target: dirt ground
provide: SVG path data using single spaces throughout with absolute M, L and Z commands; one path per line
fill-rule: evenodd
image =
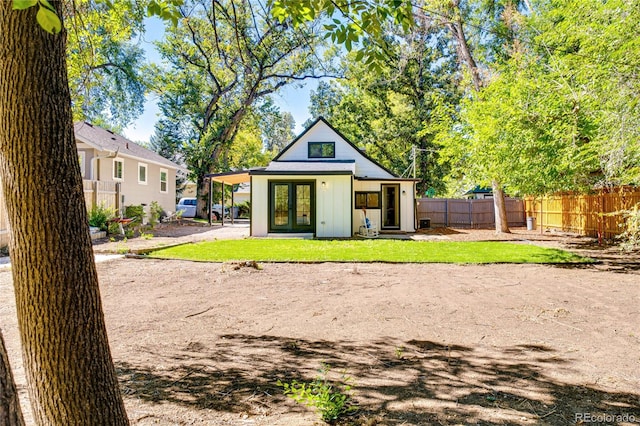
M 586 266 L 496 265 L 492 266 L 356 264 L 261 264 L 262 270 L 250 266 L 120 258 L 97 263 L 111 346 L 132 425 L 321 425 L 318 414 L 284 396 L 276 381 L 312 381 L 323 365 L 330 365 L 329 380 L 349 381 L 359 410 L 344 424 L 367 425 L 510 425 L 640 424 L 640 263 L 638 256 L 622 255 L 613 247 L 598 247 L 593 240 L 563 234 L 516 231 L 508 239 L 556 247 L 563 247 L 596 256 L 603 262 Z M 95 252 L 118 252 L 209 238 L 241 238 L 249 232 L 245 225 L 230 227 L 175 226 L 158 230 L 151 240 L 103 241 L 95 244 Z M 26 399 L 24 372 L 21 364 L 10 269 L 0 269 L 0 322 L 23 399 Z M 496 239 L 494 232 L 440 229 L 418 234 L 417 239 Z

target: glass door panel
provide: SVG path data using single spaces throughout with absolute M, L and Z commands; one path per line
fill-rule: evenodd
M 301 226 L 309 226 L 311 223 L 311 184 L 296 184 L 296 225 Z
M 289 226 L 289 184 L 275 184 L 273 188 L 274 204 L 274 222 L 275 226 Z
M 400 186 L 396 184 L 389 184 L 387 185 L 382 185 L 383 196 L 382 205 L 382 229 L 400 229 L 399 198 Z

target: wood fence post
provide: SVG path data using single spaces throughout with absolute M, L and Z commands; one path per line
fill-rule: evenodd
M 449 208 L 448 203 L 449 205 L 449 199 L 446 199 L 445 202 L 445 227 L 448 227 L 449 225 Z
M 94 208 L 97 206 L 97 198 L 98 186 L 98 182 L 96 181 L 92 181 L 92 185 L 91 183 L 92 188 L 91 203 L 91 207 Z
M 115 185 L 115 193 L 116 191 L 115 197 L 116 197 L 115 201 L 115 205 L 116 211 L 118 211 L 120 214 L 121 204 L 121 183 L 119 182 L 118 181 Z

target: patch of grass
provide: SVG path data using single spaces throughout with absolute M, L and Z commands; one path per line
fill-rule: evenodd
M 545 248 L 533 245 L 502 242 L 433 242 L 378 239 L 380 240 L 310 240 L 288 239 L 246 239 L 242 240 L 219 240 L 176 246 L 151 252 L 150 257 L 216 262 L 243 261 L 249 260 L 261 262 L 379 262 L 402 263 L 447 263 L 470 264 L 505 263 L 587 263 L 591 260 L 562 250 Z

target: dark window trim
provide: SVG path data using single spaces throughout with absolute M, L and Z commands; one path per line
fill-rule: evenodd
M 308 142 L 308 158 L 335 158 L 335 142 L 330 142 L 326 141 L 328 142 Z M 325 145 L 330 145 L 334 148 L 332 149 L 333 155 L 329 156 L 326 156 L 322 154 L 323 150 L 322 146 L 324 146 Z M 312 155 L 312 146 L 320 146 L 320 149 L 321 155 L 317 156 L 318 155 Z
M 381 191 L 355 191 L 355 208 L 360 209 L 364 207 L 368 209 L 381 209 Z M 358 202 L 358 195 L 365 195 L 366 199 L 366 205 L 363 206 L 362 204 Z M 370 199 L 369 195 L 373 195 L 373 194 L 377 195 L 377 204 L 370 204 Z

